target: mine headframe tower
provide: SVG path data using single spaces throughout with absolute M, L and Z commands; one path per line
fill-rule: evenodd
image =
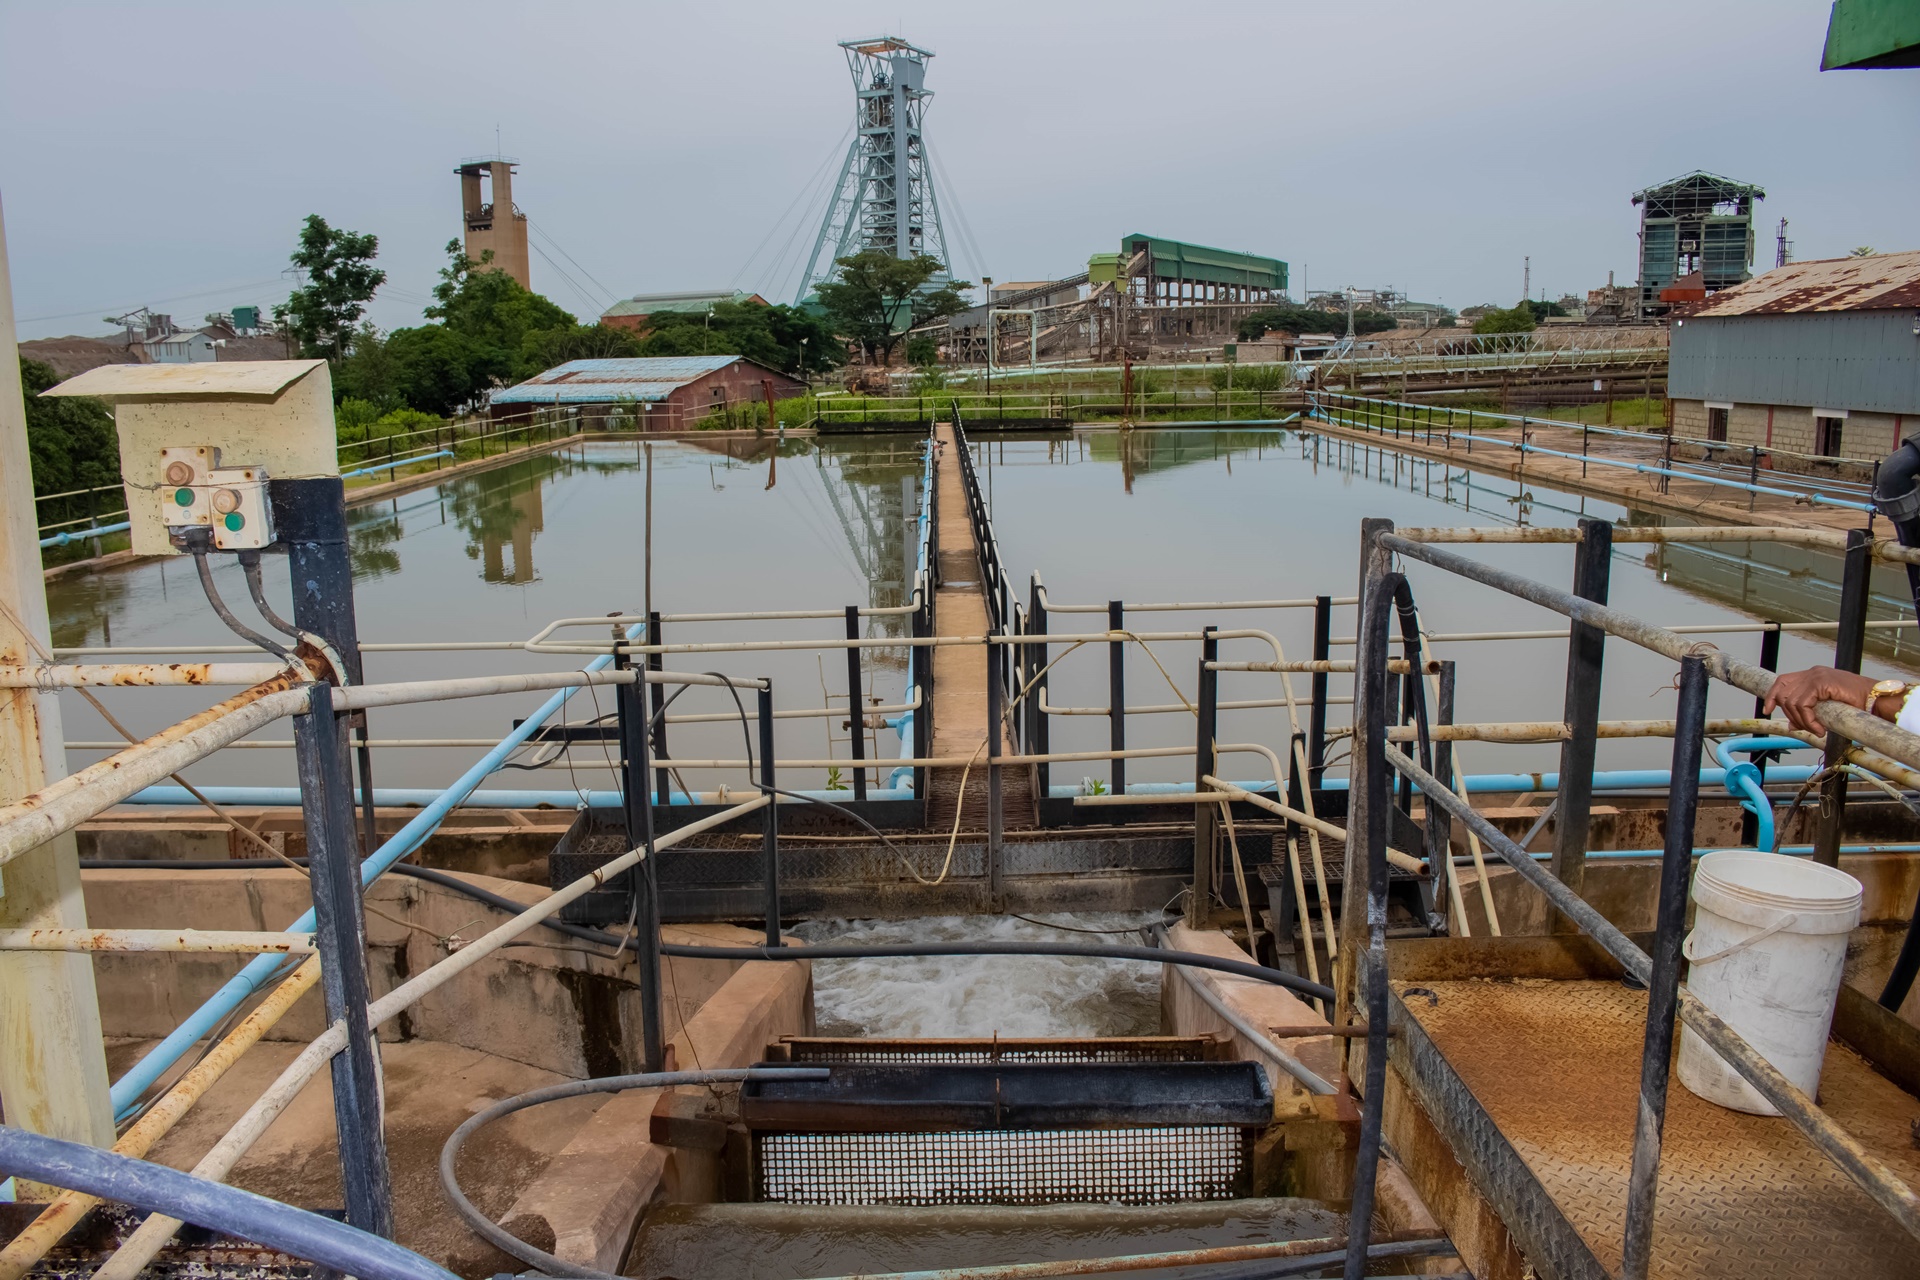
M 1697 171 L 1633 194 L 1633 203 L 1641 206 L 1639 293 L 1641 316 L 1664 315 L 1671 303 L 1661 293 L 1695 276 L 1694 288 L 1707 294 L 1749 280 L 1754 255 L 1753 204 L 1766 196 L 1760 187 Z
M 903 259 L 930 255 L 949 265 L 924 132 L 924 114 L 932 93 L 925 88 L 926 67 L 933 54 L 894 36 L 841 42 L 856 94 L 856 129 L 794 301 L 803 301 L 817 283 L 833 274 L 835 259 L 877 249 Z

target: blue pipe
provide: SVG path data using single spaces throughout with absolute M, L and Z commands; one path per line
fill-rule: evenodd
M 396 458 L 376 466 L 371 466 L 341 473 L 339 478 L 343 479 L 392 470 L 415 463 L 442 457 L 455 457 L 453 450 L 440 450 L 435 452 Z
M 398 1244 L 352 1226 L 244 1190 L 153 1163 L 0 1124 L 0 1167 L 43 1182 L 159 1213 L 286 1252 L 368 1280 L 457 1280 L 449 1271 Z
M 1467 793 L 1544 792 L 1558 790 L 1558 772 L 1468 775 L 1463 780 Z M 1664 788 L 1670 785 L 1669 770 L 1621 770 L 1596 772 L 1593 776 L 1594 790 L 1626 790 Z M 1192 794 L 1193 783 L 1179 782 L 1152 783 L 1129 783 L 1126 794 Z M 1770 783 L 1802 783 L 1817 771 L 1811 766 L 1779 766 L 1767 772 Z M 1702 785 L 1725 784 L 1727 770 L 1710 768 L 1701 770 Z M 1051 797 L 1071 797 L 1080 794 L 1078 787 L 1055 785 L 1048 790 Z M 1234 783 L 1249 791 L 1274 790 L 1273 781 Z M 1332 791 L 1347 790 L 1347 779 L 1327 778 L 1323 788 Z M 1784 740 L 1799 748 L 1808 745 L 1797 740 Z
M 1768 751 L 1807 749 L 1809 744 L 1793 738 L 1748 736 L 1730 739 L 1716 745 L 1715 754 L 1724 767 L 1724 785 L 1729 794 L 1742 798 L 1742 806 L 1756 817 L 1756 848 L 1766 850 L 1773 849 L 1775 834 L 1772 800 L 1765 794 L 1761 769 L 1750 760 L 1738 761 L 1732 759 L 1735 753 L 1751 754 Z
M 580 808 L 618 807 L 624 803 L 619 792 L 610 790 L 522 790 L 492 789 L 473 791 L 460 805 L 466 808 L 576 810 Z M 250 786 L 210 786 L 195 789 L 219 805 L 299 807 L 302 798 L 296 787 Z M 444 793 L 431 788 L 375 788 L 374 803 L 384 807 L 428 807 Z M 134 794 L 122 803 L 164 805 L 197 805 L 194 795 L 180 786 L 155 785 Z M 910 788 L 869 790 L 870 799 L 911 799 L 914 792 Z M 680 806 L 709 803 L 689 796 L 684 790 L 670 789 L 667 805 Z M 825 799 L 844 798 L 845 792 L 819 791 L 798 791 L 797 796 Z
M 1840 848 L 1840 853 L 1860 855 L 1883 853 L 1901 853 L 1920 852 L 1920 844 L 1910 843 L 1847 845 Z M 1626 850 L 1591 850 L 1585 855 L 1587 859 L 1661 859 L 1665 850 L 1657 848 Z M 1782 855 L 1798 857 L 1811 856 L 1814 851 L 1813 845 L 1784 845 L 1773 851 Z M 1529 854 L 1536 860 L 1546 860 L 1552 857 L 1551 851 L 1539 851 Z M 1471 856 L 1455 855 L 1454 860 L 1457 865 L 1472 865 Z M 1697 858 L 1715 850 L 1709 848 L 1696 848 L 1692 855 Z
M 91 538 L 96 536 L 131 529 L 130 520 L 113 524 L 91 527 L 85 530 L 62 532 L 39 540 L 39 547 L 44 548 L 69 545 L 73 542 Z

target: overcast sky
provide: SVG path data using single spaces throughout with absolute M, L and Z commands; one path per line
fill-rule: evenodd
M 514 195 L 534 227 L 533 286 L 586 318 L 631 292 L 737 286 L 789 301 L 826 197 L 814 180 L 837 164 L 852 117 L 851 85 L 836 42 L 886 31 L 932 50 L 928 126 L 957 273 L 1008 280 L 1068 275 L 1133 231 L 1270 254 L 1292 263 L 1294 289 L 1391 286 L 1456 307 L 1519 297 L 1524 254 L 1549 296 L 1635 278 L 1635 190 L 1699 167 L 1763 186 L 1757 266 L 1772 265 L 1774 222 L 1786 216 L 1798 259 L 1920 247 L 1920 71 L 1819 72 L 1825 0 L 1484 0 L 1211 3 L 729 4 L 328 3 L 0 3 L 0 177 L 21 336 L 103 332 L 99 317 L 144 304 L 190 322 L 211 311 L 284 297 L 286 259 L 304 214 L 377 235 L 389 280 L 370 312 L 383 328 L 415 323 L 460 217 L 455 163 L 499 147 L 522 162 Z

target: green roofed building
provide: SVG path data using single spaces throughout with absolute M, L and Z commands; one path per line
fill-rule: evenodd
M 1920 67 L 1920 5 L 1913 0 L 1834 0 L 1821 66 L 1822 70 L 1906 68 Z
M 1134 233 L 1122 239 L 1118 272 L 1145 281 L 1146 292 L 1140 300 L 1159 305 L 1183 305 L 1217 303 L 1265 303 L 1277 300 L 1288 288 L 1288 265 L 1282 260 Z

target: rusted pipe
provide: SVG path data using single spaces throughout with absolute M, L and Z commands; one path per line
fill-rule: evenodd
M 1031 1280 L 1214 1265 L 1236 1262 L 1273 1261 L 1314 1257 L 1339 1251 L 1345 1242 L 1331 1237 L 1295 1241 L 1230 1245 L 1168 1252 L 1072 1260 L 959 1267 L 917 1271 L 835 1277 L 831 1280 Z M 1452 1250 L 1451 1244 L 1443 1237 L 1384 1238 L 1370 1252 L 1380 1257 Z
M 144 1156 L 228 1070 L 317 983 L 321 970 L 317 957 L 310 956 L 123 1133 L 112 1148 L 115 1153 L 136 1158 Z M 0 1280 L 19 1280 L 73 1229 L 99 1198 L 69 1190 L 61 1192 L 31 1223 L 0 1250 Z
M 1345 829 L 1279 801 L 1241 788 L 1210 775 L 1204 775 L 1202 781 L 1233 800 L 1246 802 L 1279 815 L 1331 838 L 1346 841 L 1348 833 Z M 1395 866 L 1415 874 L 1425 872 L 1425 863 L 1403 852 L 1389 847 L 1387 851 L 1388 860 Z
M 313 952 L 313 934 L 183 929 L 80 929 L 42 928 L 0 930 L 0 951 L 17 950 L 79 952 L 177 952 L 254 954 L 275 953 L 303 955 Z
M 45 690 L 93 686 L 253 686 L 288 673 L 288 666 L 278 663 L 213 663 L 119 664 L 61 664 L 0 666 L 0 687 L 25 687 Z M 305 670 L 295 674 L 307 678 Z
M 0 866 L 65 832 L 150 785 L 159 782 L 216 749 L 249 734 L 282 717 L 304 711 L 307 698 L 305 687 L 293 687 L 294 676 L 286 672 L 183 720 L 134 745 L 0 809 Z

